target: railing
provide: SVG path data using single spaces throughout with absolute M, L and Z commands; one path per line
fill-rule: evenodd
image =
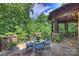
M 71 38 L 77 39 L 77 33 L 73 33 L 75 32 L 71 33 L 53 33 L 52 36 L 52 40 L 53 42 L 57 42 L 59 43 L 65 38 L 66 38 L 70 39 L 68 38 L 73 39 Z
M 70 38 L 77 37 L 77 33 L 73 33 L 75 32 L 71 33 L 60 33 L 63 38 Z

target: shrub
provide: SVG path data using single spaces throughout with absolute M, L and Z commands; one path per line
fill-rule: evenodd
M 6 35 L 4 36 L 11 36 L 16 34 L 13 32 L 8 32 L 4 34 Z
M 15 27 L 16 31 L 15 32 L 19 40 L 23 41 L 26 35 L 27 35 L 26 31 L 22 30 L 24 29 L 18 26 Z
M 61 34 L 58 34 L 54 36 L 53 39 L 54 42 L 58 42 L 58 43 L 62 41 L 63 38 L 62 38 Z
M 17 45 L 17 42 L 10 42 L 9 45 L 8 49 L 9 47 L 9 49 L 12 48 L 12 47 Z

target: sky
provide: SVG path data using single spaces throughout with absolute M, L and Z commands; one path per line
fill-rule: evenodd
M 61 7 L 62 3 L 38 3 L 34 4 L 34 5 L 32 9 L 33 10 L 33 14 L 30 10 L 30 17 L 33 19 L 35 19 L 43 13 L 46 15 L 49 15 L 50 12 L 60 7 Z

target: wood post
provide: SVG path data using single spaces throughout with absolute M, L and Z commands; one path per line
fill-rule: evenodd
M 65 33 L 69 32 L 68 31 L 68 24 L 69 23 L 65 22 Z
M 51 30 L 53 33 L 53 22 L 52 20 L 51 26 Z
M 51 39 L 52 39 L 53 27 L 53 20 L 51 23 Z
M 58 23 L 57 20 L 54 20 L 54 32 L 56 33 L 60 32 L 58 30 L 59 25 L 58 27 Z
M 0 51 L 2 51 L 2 47 L 1 38 L 0 36 Z
M 59 33 L 59 23 L 57 21 L 57 33 Z
M 69 23 L 65 22 L 65 30 L 66 36 L 67 38 L 68 28 L 68 24 Z
M 53 17 L 52 25 L 51 29 L 52 27 L 51 31 L 52 30 L 51 38 L 53 39 L 54 34 L 57 33 L 58 33 L 58 23 L 56 19 L 54 18 Z
M 79 12 L 77 13 L 78 15 L 78 20 L 77 24 L 78 28 L 77 33 L 78 31 L 77 35 L 78 33 L 77 40 L 77 45 L 76 43 L 77 49 L 77 53 L 79 56 Z
M 78 21 L 76 24 L 76 37 L 77 35 L 76 40 L 78 37 Z
M 79 43 L 79 11 L 78 14 L 78 39 L 77 37 L 78 41 L 78 45 Z

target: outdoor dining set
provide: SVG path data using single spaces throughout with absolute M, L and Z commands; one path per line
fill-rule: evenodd
M 27 50 L 31 50 L 30 49 L 37 55 L 43 55 L 44 54 L 44 50 L 48 47 L 50 47 L 50 40 L 45 40 L 41 41 L 29 42 L 26 43 L 27 49 Z

